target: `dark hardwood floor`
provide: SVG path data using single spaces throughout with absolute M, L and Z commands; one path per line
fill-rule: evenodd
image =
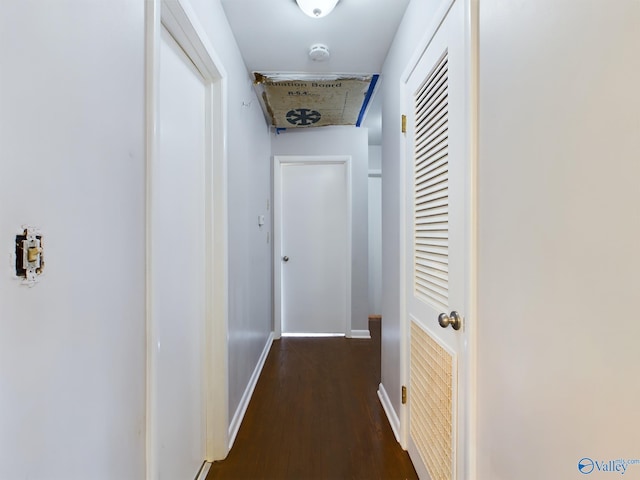
M 212 465 L 206 480 L 224 479 L 301 480 L 340 480 L 344 479 L 381 480 L 418 479 L 407 454 L 396 442 L 376 393 L 380 378 L 380 321 L 372 320 L 370 324 L 372 340 L 336 338 L 284 338 L 274 342 L 233 447 L 227 458 Z

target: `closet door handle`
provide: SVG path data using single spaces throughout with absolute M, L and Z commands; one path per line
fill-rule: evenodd
M 438 323 L 442 328 L 446 328 L 451 325 L 454 330 L 459 330 L 462 325 L 462 317 L 456 311 L 452 311 L 449 316 L 445 313 L 441 313 L 438 318 Z

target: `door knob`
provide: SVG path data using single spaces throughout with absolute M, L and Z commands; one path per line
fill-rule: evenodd
M 285 262 L 288 262 L 289 261 L 289 257 L 287 256 L 285 256 L 281 259 Z
M 462 317 L 456 311 L 452 311 L 449 316 L 445 313 L 441 313 L 438 318 L 438 324 L 443 328 L 447 328 L 450 324 L 454 330 L 459 330 L 462 325 Z

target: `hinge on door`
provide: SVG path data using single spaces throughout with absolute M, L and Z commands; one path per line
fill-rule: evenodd
M 406 115 L 402 115 L 401 118 L 401 129 L 402 133 L 406 133 L 407 125 L 407 119 Z
M 402 404 L 406 404 L 407 402 L 407 390 L 406 386 L 402 386 L 401 389 L 401 394 Z

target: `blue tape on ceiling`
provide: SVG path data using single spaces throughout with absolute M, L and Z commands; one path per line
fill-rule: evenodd
M 374 74 L 373 76 L 367 92 L 361 109 L 356 123 L 356 127 L 360 127 L 365 113 L 368 105 L 375 89 L 375 87 L 379 78 L 379 74 Z

